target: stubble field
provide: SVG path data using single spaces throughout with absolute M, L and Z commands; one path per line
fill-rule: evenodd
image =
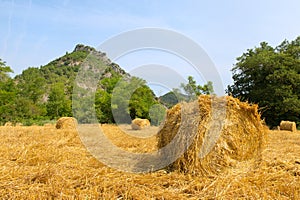
M 262 161 L 260 166 L 255 169 L 249 169 L 247 165 L 242 164 L 230 169 L 218 176 L 210 177 L 203 177 L 175 172 L 168 173 L 163 170 L 151 173 L 137 174 L 118 171 L 106 166 L 92 156 L 83 145 L 75 129 L 57 130 L 53 124 L 48 126 L 14 127 L 0 127 L 0 199 L 238 199 L 300 199 L 300 132 L 294 133 L 282 131 L 269 131 L 267 144 L 262 153 Z M 140 153 L 150 152 L 156 150 L 156 137 L 138 138 L 123 133 L 116 125 L 102 125 L 101 127 L 112 142 L 117 146 L 129 152 Z M 156 131 L 155 127 L 149 128 L 149 134 Z

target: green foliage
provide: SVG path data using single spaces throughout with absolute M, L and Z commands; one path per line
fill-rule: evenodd
M 53 119 L 62 116 L 72 116 L 71 102 L 71 98 L 73 90 L 73 83 L 81 64 L 89 53 L 85 51 L 74 51 L 53 61 L 46 65 L 39 68 L 35 68 L 31 67 L 23 71 L 22 74 L 16 76 L 12 82 L 16 84 L 16 88 L 13 94 L 15 99 L 10 101 L 10 105 L 6 105 L 5 114 L 10 116 L 10 121 L 18 121 L 27 124 L 33 123 L 37 124 L 38 120 L 42 120 L 50 118 Z M 13 110 L 9 112 L 8 108 Z
M 139 118 L 150 119 L 149 110 L 153 104 L 154 105 L 156 103 L 155 96 L 153 92 L 149 87 L 145 85 L 145 82 L 143 82 L 140 87 L 135 90 L 130 99 L 129 104 L 129 110 L 131 118 L 132 119 Z M 136 84 L 134 82 L 130 84 Z
M 4 124 L 6 122 L 10 121 L 14 121 L 15 111 L 16 105 L 15 107 L 16 95 L 16 89 L 15 85 L 13 81 L 9 76 L 8 73 L 12 72 L 11 68 L 8 66 L 0 59 L 0 124 Z
M 124 79 L 119 76 L 114 77 L 101 79 L 100 84 L 101 88 L 96 93 L 95 104 L 96 112 L 98 120 L 102 123 L 114 123 L 116 119 L 118 123 L 130 123 L 131 119 L 140 118 L 145 118 L 150 119 L 149 113 L 149 109 L 152 105 L 156 103 L 155 97 L 153 91 L 149 87 L 145 85 L 145 81 L 135 77 L 127 78 Z
M 160 125 L 163 120 L 164 120 L 166 113 L 166 109 L 163 105 L 159 104 L 156 104 L 152 105 L 149 111 L 150 118 L 151 120 L 151 124 L 156 126 Z
M 2 124 L 8 121 L 15 122 L 21 122 L 26 125 L 39 124 L 39 121 L 52 120 L 62 116 L 71 116 L 73 111 L 80 123 L 96 123 L 93 118 L 97 118 L 100 123 L 114 123 L 116 118 L 127 123 L 132 119 L 137 117 L 150 119 L 149 110 L 157 101 L 153 92 L 146 84 L 143 80 L 133 77 L 128 74 L 115 63 L 111 63 L 104 53 L 98 52 L 93 48 L 82 45 L 77 45 L 74 51 L 66 54 L 44 66 L 37 68 L 30 67 L 17 76 L 13 79 L 7 74 L 13 71 L 0 60 L 0 123 Z M 157 123 L 161 120 L 158 110 L 153 109 L 158 116 L 153 116 L 153 120 Z M 81 65 L 86 71 L 82 77 L 77 77 L 79 70 L 82 70 Z M 94 87 L 94 80 L 100 80 L 95 91 L 90 86 Z M 75 79 L 81 83 L 74 85 Z M 91 91 L 85 92 L 86 88 L 90 88 Z M 77 100 L 72 103 L 72 98 Z M 113 96 L 118 96 L 114 100 Z M 73 94 L 74 91 L 79 94 Z M 72 90 L 75 86 L 76 90 Z
M 9 73 L 13 72 L 11 68 L 8 66 L 6 66 L 5 62 L 3 62 L 0 58 L 0 84 L 8 80 L 9 78 L 8 72 Z
M 201 94 L 212 94 L 213 92 L 213 85 L 211 81 L 208 81 L 207 84 L 206 84 L 202 86 L 197 84 L 193 77 L 192 76 L 188 76 L 188 82 L 187 84 L 181 83 L 181 86 L 180 86 L 184 91 L 188 97 L 188 101 L 193 100 L 198 96 Z
M 71 107 L 71 100 L 66 97 L 64 89 L 64 84 L 62 83 L 55 83 L 57 84 L 53 84 L 51 88 L 46 106 L 47 110 L 47 116 L 49 116 L 51 120 L 52 119 L 53 119 L 64 116 L 72 116 Z
M 17 82 L 17 86 L 19 91 L 20 96 L 28 98 L 34 102 L 35 104 L 40 102 L 43 95 L 45 93 L 46 83 L 45 79 L 40 72 L 38 68 L 36 68 L 30 67 L 22 72 L 22 74 L 16 77 Z
M 35 103 L 31 100 L 25 97 L 20 97 L 16 100 L 15 105 L 15 115 L 14 113 L 15 118 L 16 119 L 12 121 L 22 122 L 27 119 L 31 119 L 35 120 L 38 119 L 46 114 L 46 109 L 44 105 Z
M 42 76 L 45 80 L 45 82 L 48 86 L 48 91 L 51 86 L 51 85 L 58 82 L 64 82 L 66 91 L 64 92 L 70 97 L 73 90 L 73 85 L 74 81 L 82 63 L 86 58 L 88 55 L 88 53 L 84 51 L 75 51 L 71 53 L 69 53 L 53 61 L 46 65 L 41 67 L 39 70 Z
M 178 103 L 179 103 L 179 99 L 178 96 L 180 95 L 176 95 L 176 91 L 180 89 L 175 90 L 175 88 L 173 92 L 169 92 L 160 97 L 159 96 L 159 101 L 168 108 L 170 108 Z M 181 94 L 179 91 L 177 94 Z
M 170 108 L 180 102 L 185 101 L 192 101 L 196 99 L 200 94 L 213 94 L 214 90 L 213 89 L 213 83 L 210 81 L 206 82 L 208 83 L 202 86 L 197 84 L 193 77 L 192 76 L 188 76 L 188 82 L 187 84 L 183 83 L 181 83 L 180 88 L 173 88 L 173 90 L 160 97 L 159 96 L 159 101 L 168 108 Z
M 92 94 L 87 95 L 83 96 L 78 96 L 77 94 L 73 94 L 73 95 L 72 110 L 74 115 L 79 123 L 87 124 L 90 123 L 97 123 L 96 119 L 95 121 L 96 116 L 93 115 L 94 111 L 95 111 L 94 106 L 94 101 L 93 103 L 94 97 L 94 95 Z
M 100 123 L 113 123 L 115 122 L 113 116 L 111 108 L 111 94 L 104 90 L 99 90 L 96 92 L 95 99 L 95 106 L 97 119 L 98 119 Z
M 112 96 L 111 106 L 116 122 L 121 123 L 130 123 L 132 119 L 137 118 L 135 117 L 150 119 L 149 113 L 149 109 L 152 105 L 156 103 L 155 96 L 153 92 L 149 87 L 145 85 L 147 83 L 143 80 L 135 77 L 132 77 L 128 79 L 121 79 L 116 85 L 113 91 Z
M 263 108 L 262 116 L 266 119 L 267 124 L 271 126 L 277 126 L 281 120 L 287 120 L 296 121 L 299 127 L 300 117 L 300 102 L 299 98 L 300 94 L 300 36 L 296 40 L 291 42 L 285 41 L 275 48 L 271 47 L 265 42 L 261 43 L 259 47 L 247 50 L 241 57 L 237 58 L 237 62 L 232 70 L 233 72 L 234 85 L 228 86 L 227 92 L 235 97 L 239 97 L 243 100 L 247 100 L 251 102 L 258 103 L 261 108 Z

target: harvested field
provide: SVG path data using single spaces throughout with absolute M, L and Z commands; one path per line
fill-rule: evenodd
M 223 175 L 205 177 L 173 172 L 168 173 L 163 170 L 156 172 L 144 174 L 136 174 L 121 172 L 105 166 L 90 155 L 82 144 L 75 129 L 57 129 L 53 126 L 15 127 L 0 127 L 0 199 L 237 199 L 300 199 L 300 132 L 292 133 L 288 131 L 269 131 L 266 148 L 262 153 L 262 162 L 259 168 L 251 169 L 243 162 L 229 169 Z M 111 125 L 102 125 L 103 130 L 107 133 L 107 137 L 115 144 L 126 150 L 134 152 L 150 152 L 156 149 L 157 142 L 155 137 L 143 138 L 133 138 L 132 136 L 123 134 L 117 126 Z

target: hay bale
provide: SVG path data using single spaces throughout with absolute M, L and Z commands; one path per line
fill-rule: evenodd
M 253 165 L 259 163 L 261 159 L 261 151 L 267 130 L 262 122 L 259 114 L 257 105 L 250 105 L 232 97 L 212 97 L 205 95 L 200 95 L 196 101 L 189 103 L 181 103 L 168 110 L 164 125 L 157 135 L 158 139 L 158 148 L 162 148 L 172 143 L 176 139 L 176 147 L 167 152 L 166 159 L 175 155 L 178 159 L 166 168 L 170 171 L 181 171 L 179 172 L 207 175 L 214 175 L 218 174 L 228 167 L 234 166 L 240 162 L 248 162 Z M 184 150 L 185 154 L 176 155 L 180 149 Z M 186 146 L 190 141 L 190 145 Z M 214 115 L 212 112 L 213 107 Z
M 273 126 L 271 130 L 276 131 L 280 131 L 280 126 L 274 126 L 274 128 Z
M 56 123 L 56 128 L 59 129 L 69 129 L 76 128 L 77 124 L 77 120 L 75 118 L 71 117 L 62 117 L 58 119 Z
M 141 130 L 145 128 L 150 126 L 150 121 L 147 119 L 143 119 L 137 118 L 133 120 L 132 119 L 131 128 L 134 130 Z
M 53 127 L 55 125 L 51 123 L 46 123 L 42 126 L 47 127 Z
M 280 124 L 280 130 L 285 130 L 293 132 L 296 132 L 297 131 L 296 127 L 296 123 L 295 122 L 287 121 L 281 121 Z
M 13 123 L 11 122 L 6 122 L 4 125 L 4 126 L 9 127 L 13 126 Z

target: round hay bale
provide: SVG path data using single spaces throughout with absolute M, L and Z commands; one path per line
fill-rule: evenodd
M 59 129 L 69 129 L 76 128 L 77 124 L 77 120 L 75 118 L 71 117 L 62 117 L 58 119 L 56 123 L 56 128 Z
M 21 123 L 16 123 L 15 127 L 16 126 L 23 126 L 23 124 Z
M 296 132 L 297 131 L 296 127 L 296 123 L 295 122 L 287 121 L 281 121 L 280 124 L 280 130 L 285 130 L 293 132 Z
M 271 129 L 273 130 L 280 131 L 280 126 L 276 126 Z
M 216 175 L 228 168 L 234 166 L 240 162 L 249 161 L 249 164 L 257 164 L 261 159 L 261 151 L 267 130 L 262 121 L 258 112 L 258 106 L 242 102 L 232 97 L 211 97 L 207 95 L 200 95 L 196 101 L 189 103 L 181 103 L 168 110 L 164 125 L 157 135 L 158 139 L 158 148 L 162 148 L 171 143 L 176 138 L 177 142 L 175 147 L 167 153 L 166 158 L 178 154 L 178 149 L 184 148 L 184 154 L 177 157 L 177 160 L 168 166 L 166 170 L 205 175 Z M 190 145 L 186 146 L 190 139 Z M 212 113 L 212 107 L 215 113 Z M 179 138 L 176 134 L 180 134 Z
M 131 127 L 133 130 L 141 130 L 145 128 L 150 126 L 150 121 L 147 119 L 135 118 L 137 119 L 132 120 Z

